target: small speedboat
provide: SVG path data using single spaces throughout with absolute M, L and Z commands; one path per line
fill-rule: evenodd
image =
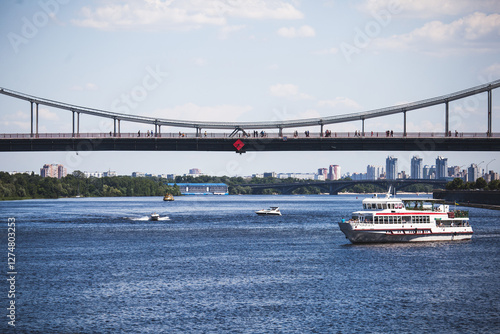
M 160 217 L 160 215 L 156 213 L 152 213 L 150 216 L 150 219 L 148 220 L 153 221 L 158 221 Z
M 279 207 L 271 207 L 268 209 L 264 209 L 254 212 L 258 215 L 277 215 L 281 216 L 281 213 Z

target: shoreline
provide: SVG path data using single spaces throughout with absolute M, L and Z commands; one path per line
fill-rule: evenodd
M 486 209 L 493 210 L 500 210 L 500 205 L 483 204 L 475 203 L 458 203 L 458 205 L 456 206 L 470 207 Z M 446 201 L 444 203 L 451 206 L 453 205 L 454 207 L 455 203 L 454 202 Z

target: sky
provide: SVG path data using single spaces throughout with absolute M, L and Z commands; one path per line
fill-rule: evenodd
M 410 1 L 388 0 L 319 1 L 283 0 L 133 0 L 53 0 L 25 1 L 1 1 L 0 8 L 0 87 L 67 103 L 129 114 L 175 119 L 205 121 L 265 121 L 341 115 L 417 101 L 450 93 L 500 79 L 500 2 L 495 0 L 428 0 Z M 409 172 L 411 156 L 418 155 L 431 166 L 439 154 L 448 158 L 448 165 L 465 166 L 483 162 L 479 167 L 500 172 L 499 152 L 250 152 L 241 155 L 229 152 L 111 152 L 52 152 L 0 153 L 0 171 L 38 171 L 45 163 L 61 163 L 71 171 L 115 171 L 123 176 L 138 171 L 157 174 L 172 173 L 182 175 L 194 167 L 209 175 L 243 176 L 271 171 L 280 172 L 313 172 L 333 164 L 341 165 L 343 172 L 365 172 L 368 164 L 385 166 L 386 156 L 392 155 L 398 158 L 399 169 Z M 486 93 L 450 103 L 450 130 L 462 132 L 487 132 L 487 108 Z M 30 133 L 30 103 L 0 95 L 0 133 Z M 407 130 L 413 132 L 444 132 L 444 106 L 436 106 L 407 113 Z M 40 106 L 39 132 L 71 133 L 71 112 Z M 402 114 L 365 121 L 365 131 L 403 131 Z M 80 132 L 110 132 L 112 121 L 82 114 L 80 121 Z M 500 89 L 493 91 L 493 132 L 500 132 Z M 353 131 L 362 129 L 359 121 L 324 127 L 333 131 Z M 121 122 L 121 133 L 152 130 L 146 125 Z M 162 132 L 178 132 L 180 129 L 162 127 Z

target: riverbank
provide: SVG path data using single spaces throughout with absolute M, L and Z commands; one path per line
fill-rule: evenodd
M 433 193 L 433 198 L 437 199 L 441 199 L 447 202 L 447 204 L 453 205 L 456 203 L 461 206 L 465 206 L 498 210 L 500 210 L 500 191 L 476 190 L 435 190 Z
M 493 210 L 500 210 L 500 205 L 479 204 L 476 203 L 458 203 L 458 206 L 469 207 L 479 208 Z M 445 204 L 452 205 L 456 205 L 455 202 L 453 202 L 445 201 Z

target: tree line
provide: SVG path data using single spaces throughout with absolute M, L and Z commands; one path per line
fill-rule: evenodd
M 0 199 L 56 198 L 81 196 L 84 197 L 107 197 L 130 196 L 162 196 L 169 192 L 174 195 L 180 195 L 180 189 L 176 186 L 168 186 L 164 180 L 159 178 L 136 178 L 128 176 L 121 176 L 97 178 L 92 177 L 86 178 L 82 172 L 76 171 L 74 173 L 60 179 L 47 177 L 42 177 L 33 173 L 29 174 L 17 174 L 11 175 L 8 173 L 0 172 Z
M 485 179 L 481 177 L 474 182 L 464 182 L 464 180 L 460 178 L 456 178 L 452 181 L 448 182 L 446 185 L 446 190 L 500 190 L 500 180 L 493 180 L 488 183 Z
M 56 198 L 81 196 L 86 197 L 152 196 L 162 196 L 169 192 L 175 196 L 181 195 L 176 183 L 224 183 L 228 185 L 229 194 L 269 194 L 280 193 L 279 189 L 264 189 L 259 191 L 243 184 L 282 184 L 303 182 L 304 186 L 294 190 L 292 194 L 318 194 L 322 192 L 320 188 L 308 185 L 304 180 L 292 178 L 282 179 L 271 177 L 246 179 L 241 177 L 215 176 L 202 175 L 197 177 L 189 176 L 178 176 L 173 180 L 154 177 L 141 177 L 121 176 L 97 178 L 93 177 L 86 177 L 81 171 L 76 171 L 62 179 L 52 178 L 44 178 L 33 173 L 29 174 L 17 174 L 11 175 L 5 172 L 0 172 L 0 199 Z M 343 190 L 347 192 L 364 193 L 385 192 L 388 190 L 380 186 L 369 184 L 358 184 Z M 431 192 L 433 186 L 417 184 L 405 188 L 405 191 L 416 192 Z M 169 183 L 174 185 L 169 187 Z

